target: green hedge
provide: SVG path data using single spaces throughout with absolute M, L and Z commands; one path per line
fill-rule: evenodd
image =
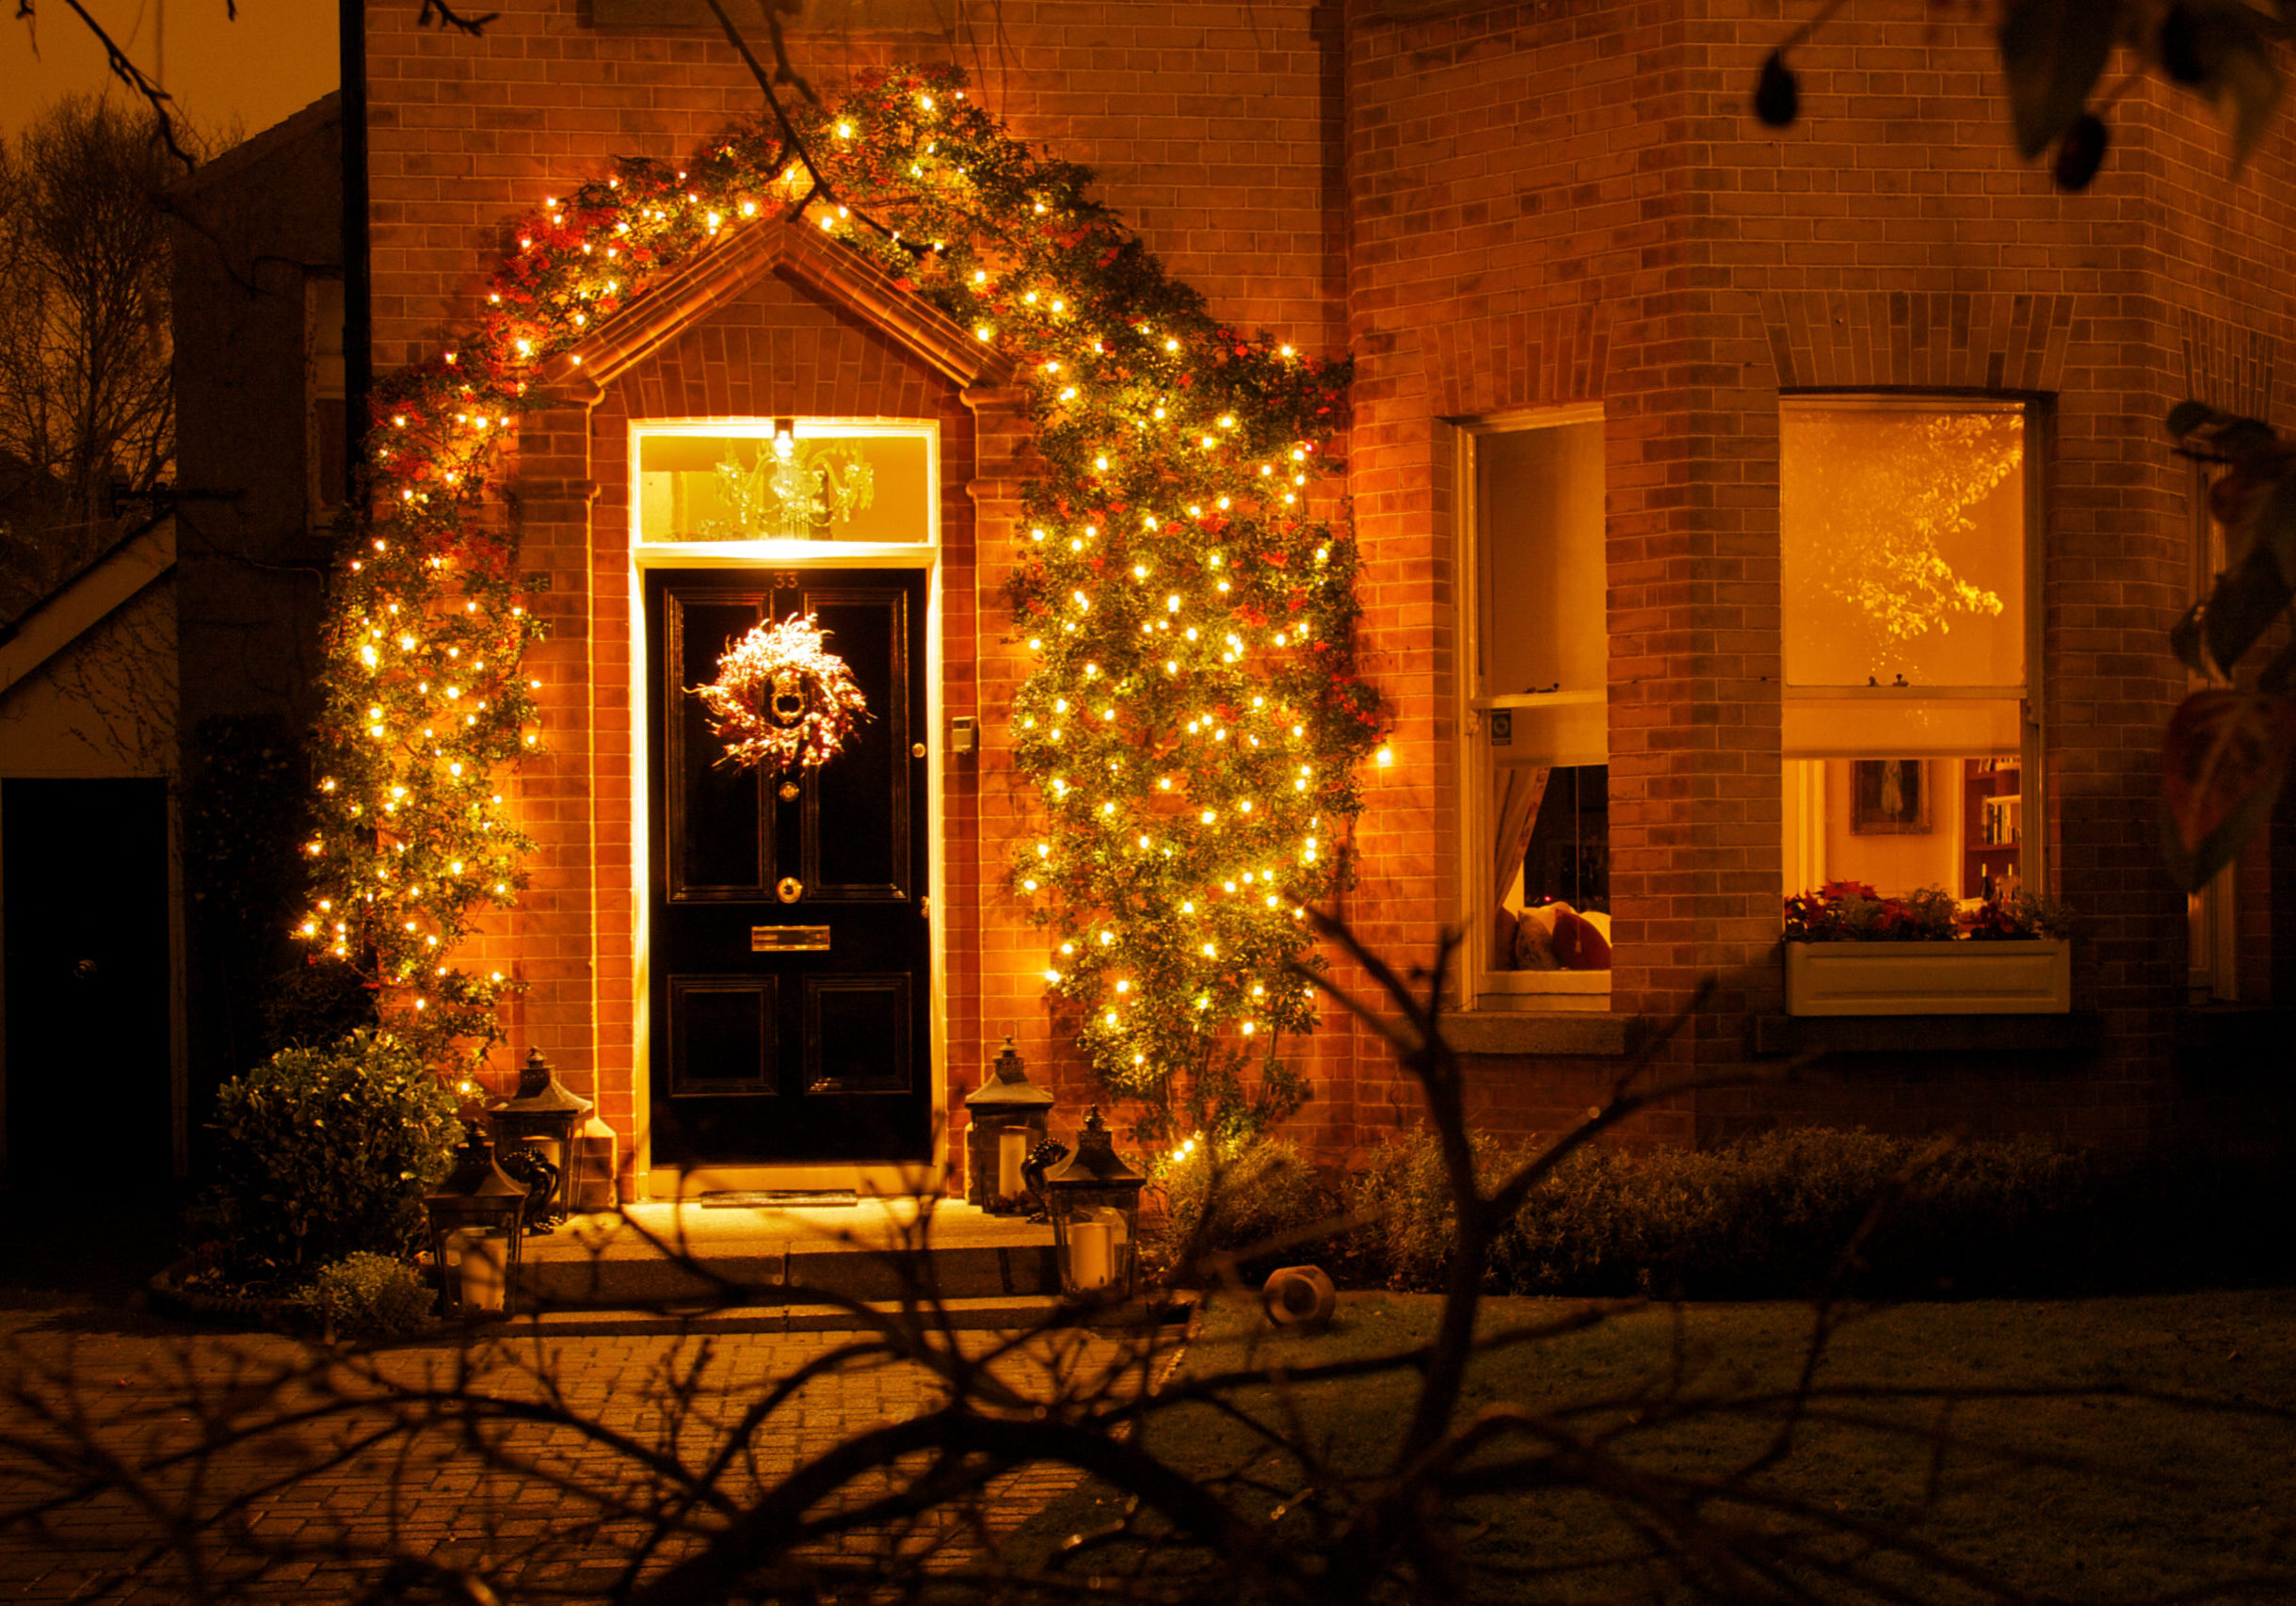
M 1949 1147 L 1854 1131 L 1795 1128 L 1713 1150 L 1630 1156 L 1608 1148 L 1579 1152 L 1537 1186 L 1494 1246 L 1485 1287 L 1501 1293 L 1710 1298 L 1799 1297 L 1825 1287 L 1840 1268 L 1842 1291 L 1868 1296 L 2095 1292 L 2287 1277 L 2296 1266 L 2286 1235 L 2276 1230 L 2282 1184 L 2271 1168 L 2232 1165 L 2214 1156 L 2120 1159 L 2038 1139 L 1971 1141 Z M 1350 1236 L 1290 1251 L 1285 1260 L 1315 1260 L 1355 1284 L 1427 1291 L 1442 1286 L 1454 1223 L 1434 1135 L 1423 1131 L 1390 1138 L 1337 1189 L 1309 1185 L 1315 1174 L 1285 1145 L 1230 1160 L 1208 1241 L 1214 1249 L 1244 1252 L 1256 1240 L 1353 1210 L 1379 1217 Z M 1479 1133 L 1472 1140 L 1486 1187 L 1534 1151 Z M 1173 1194 L 1175 1238 L 1203 1213 L 1202 1178 L 1182 1176 Z
M 1630 1156 L 1607 1148 L 1579 1152 L 1538 1185 L 1495 1247 L 1485 1286 L 1501 1293 L 1710 1298 L 1795 1297 L 1824 1288 L 1840 1267 L 1844 1291 L 1869 1295 L 2078 1292 L 2284 1276 L 2291 1259 L 2270 1202 L 2278 1191 L 2268 1171 L 2228 1165 L 2212 1157 L 2119 1159 L 2037 1139 L 1967 1142 L 1949 1147 L 1854 1131 L 1794 1128 L 1713 1150 Z M 1438 1287 L 1446 1261 L 1451 1213 L 1431 1133 L 1393 1139 L 1350 1184 L 1351 1204 L 1389 1213 L 1356 1248 L 1361 1269 L 1393 1288 Z M 1477 1147 L 1487 1176 L 1508 1170 L 1533 1150 L 1483 1139 Z

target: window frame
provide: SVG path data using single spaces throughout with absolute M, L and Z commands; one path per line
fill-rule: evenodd
M 1481 683 L 1484 572 L 1477 447 L 1484 439 L 1546 428 L 1605 424 L 1607 410 L 1599 400 L 1499 411 L 1471 418 L 1444 421 L 1452 440 L 1447 458 L 1453 476 L 1455 624 L 1454 722 L 1460 810 L 1458 904 L 1464 938 L 1457 975 L 1460 1007 L 1525 1014 L 1609 1011 L 1614 971 L 1502 972 L 1511 977 L 1539 976 L 1536 988 L 1496 988 L 1490 960 L 1492 912 L 1481 896 L 1490 875 L 1489 843 L 1492 832 L 1491 762 L 1486 724 L 1492 712 L 1609 702 L 1608 474 L 1605 461 L 1604 569 L 1606 600 L 1601 624 L 1605 646 L 1605 683 L 1599 693 L 1485 694 Z M 1609 763 L 1609 730 L 1606 711 L 1604 763 Z
M 2051 841 L 2047 754 L 2047 618 L 2046 578 L 2047 485 L 2053 441 L 2053 397 L 2050 393 L 1944 387 L 1792 387 L 1779 391 L 1778 472 L 1781 505 L 1784 478 L 1783 437 L 1786 415 L 1794 410 L 1871 407 L 1876 410 L 1930 411 L 1945 407 L 2020 414 L 2024 434 L 2022 545 L 2024 676 L 2017 696 L 2024 826 L 2022 881 L 2034 893 L 2053 896 L 2055 865 Z M 1788 628 L 1780 526 L 1779 675 L 1781 712 L 1791 702 L 1839 699 L 1887 703 L 1907 699 L 1894 687 L 1796 686 L 1784 679 L 1784 646 Z M 2013 688 L 2003 686 L 1928 687 L 1921 700 L 2005 699 Z M 1785 882 L 1789 867 L 1807 868 L 1807 843 L 1788 838 L 1781 811 L 1780 877 Z M 1797 761 L 1780 749 L 1780 792 L 1790 783 L 1787 763 Z M 1805 884 L 1787 889 L 1787 896 L 1810 889 Z
M 781 418 L 744 415 L 714 418 L 673 416 L 634 418 L 627 425 L 627 532 L 631 551 L 647 554 L 646 564 L 676 564 L 699 567 L 789 563 L 811 567 L 912 566 L 938 559 L 941 544 L 941 443 L 939 419 L 815 415 Z M 650 437 L 679 436 L 769 441 L 785 423 L 795 440 L 919 439 L 924 442 L 925 533 L 921 540 L 901 542 L 796 538 L 695 540 L 647 540 L 643 529 L 644 506 L 639 486 L 644 441 Z

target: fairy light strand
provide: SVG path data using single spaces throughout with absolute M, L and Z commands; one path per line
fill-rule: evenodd
M 468 335 L 377 383 L 364 457 L 365 527 L 336 573 L 327 627 L 310 908 L 297 929 L 318 951 L 360 967 L 401 1025 L 421 1032 L 443 1066 L 497 1037 L 496 1005 L 516 982 L 454 963 L 488 911 L 516 901 L 533 845 L 503 801 L 504 771 L 544 745 L 535 682 L 522 667 L 541 627 L 521 597 L 514 536 L 485 509 L 540 370 L 677 265 L 731 234 L 786 217 L 864 257 L 1012 362 L 1026 385 L 1044 474 L 1023 490 L 1025 526 L 1006 585 L 1029 671 L 1011 706 L 1012 761 L 1037 795 L 1041 826 L 1016 847 L 1006 889 L 1053 939 L 1045 986 L 1110 1090 L 1168 1104 L 1173 1079 L 1215 1079 L 1248 1056 L 1275 1068 L 1278 1041 L 1312 1029 L 1313 1009 L 1287 965 L 1313 960 L 1301 907 L 1345 884 L 1347 827 L 1363 803 L 1356 770 L 1380 744 L 1387 716 L 1354 666 L 1356 547 L 1341 502 L 1318 497 L 1344 416 L 1349 368 L 1224 326 L 1084 189 L 1083 169 L 1032 153 L 970 99 L 955 72 L 894 70 L 860 85 L 842 105 L 800 114 L 811 167 L 763 125 L 725 137 L 682 168 L 629 158 L 522 219 Z

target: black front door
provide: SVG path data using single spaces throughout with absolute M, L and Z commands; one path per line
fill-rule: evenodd
M 923 744 L 924 576 L 922 571 L 742 570 L 649 570 L 646 581 L 650 805 L 650 1123 L 653 1164 L 664 1166 L 924 1160 L 930 1158 L 930 985 Z M 783 774 L 728 764 L 696 687 L 715 679 L 719 655 L 760 623 L 811 613 L 864 696 L 869 715 L 841 752 L 822 765 Z

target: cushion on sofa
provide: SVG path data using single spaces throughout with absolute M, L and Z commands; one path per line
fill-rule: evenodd
M 1573 971 L 1609 971 L 1612 966 L 1611 945 L 1605 934 L 1590 918 L 1580 914 L 1565 905 L 1558 905 L 1552 938 L 1555 957 L 1561 968 Z

